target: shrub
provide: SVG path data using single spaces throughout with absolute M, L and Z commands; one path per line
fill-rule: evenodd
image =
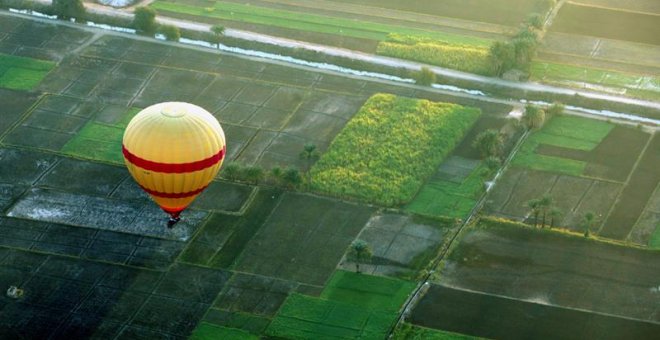
M 181 34 L 179 28 L 175 26 L 169 25 L 161 25 L 158 31 L 165 36 L 166 40 L 171 41 L 179 41 Z
M 426 179 L 434 172 L 445 157 L 455 146 L 480 114 L 480 110 L 447 103 L 437 103 L 426 100 L 419 100 L 386 94 L 376 94 L 370 98 L 334 140 L 327 151 L 311 170 L 312 189 L 341 196 L 348 196 L 389 206 L 406 203 L 412 199 Z
M 132 25 L 136 30 L 143 32 L 147 34 L 152 34 L 156 32 L 158 26 L 155 20 L 156 15 L 156 11 L 152 8 L 148 7 L 137 7 L 134 12 L 134 17 Z
M 57 14 L 58 18 L 62 19 L 77 18 L 83 18 L 86 12 L 82 0 L 53 0 L 52 3 L 53 11 Z
M 426 67 L 422 67 L 420 71 L 414 73 L 414 78 L 417 84 L 427 86 L 429 86 L 436 82 L 436 75 L 430 68 Z

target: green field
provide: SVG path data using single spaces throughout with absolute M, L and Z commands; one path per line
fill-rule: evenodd
M 140 110 L 139 108 L 128 108 L 120 120 L 114 124 L 101 122 L 95 120 L 91 120 L 66 144 L 62 147 L 61 151 L 66 154 L 86 158 L 120 164 L 124 162 L 121 148 L 124 130 L 131 118 L 137 114 Z
M 490 59 L 490 53 L 488 47 L 491 41 L 475 41 L 472 45 L 467 45 L 467 41 L 440 41 L 431 39 L 408 36 L 404 36 L 396 34 L 390 34 L 387 40 L 379 43 L 377 50 L 378 54 L 404 59 L 413 60 L 435 65 L 483 75 L 492 75 L 493 71 Z
M 349 196 L 362 200 L 390 206 L 409 202 L 414 196 L 427 178 L 434 172 L 445 157 L 451 152 L 480 114 L 478 109 L 447 103 L 438 103 L 425 100 L 419 100 L 385 94 L 376 94 L 370 98 L 337 136 L 326 152 L 311 170 L 312 188 L 317 191 L 343 197 Z
M 660 249 L 660 225 L 659 223 L 656 227 L 655 231 L 653 233 L 649 242 L 649 247 L 655 249 Z
M 245 340 L 258 339 L 260 338 L 240 329 L 230 328 L 219 326 L 204 322 L 201 322 L 197 327 L 189 338 L 189 339 L 194 340 L 212 340 L 216 339 L 231 340 Z
M 408 211 L 427 216 L 441 216 L 465 219 L 469 213 L 477 202 L 478 197 L 484 190 L 484 179 L 483 175 L 486 169 L 482 164 L 476 168 L 460 183 L 449 181 L 435 176 L 426 184 L 422 188 L 415 198 L 404 208 Z
M 333 338 L 344 339 L 366 338 L 371 339 L 384 339 L 392 326 L 398 314 L 397 313 L 364 309 L 354 305 L 295 294 L 291 294 L 269 326 L 266 331 L 267 335 L 291 339 Z
M 48 61 L 39 60 L 31 58 L 14 56 L 0 53 L 0 87 L 17 90 L 30 90 L 37 86 L 46 75 L 55 67 L 55 63 Z
M 393 33 L 425 37 L 443 41 L 460 41 L 464 44 L 482 44 L 488 40 L 454 34 L 417 29 L 408 27 L 353 20 L 332 16 L 326 16 L 248 5 L 240 4 L 231 2 L 215 1 L 207 7 L 197 6 L 188 1 L 169 1 L 159 0 L 149 6 L 161 12 L 179 13 L 210 18 L 273 26 L 304 31 L 341 35 L 343 36 L 376 40 L 385 40 L 388 34 Z
M 320 297 L 324 299 L 358 305 L 367 309 L 394 311 L 398 311 L 407 298 L 410 293 L 415 287 L 415 283 L 391 278 L 373 276 L 345 271 L 337 271 L 329 281 L 326 286 Z
M 398 311 L 414 288 L 414 283 L 400 280 L 342 271 L 337 271 L 329 282 L 319 298 L 296 294 L 290 295 L 266 331 L 267 335 L 291 339 L 304 339 L 337 338 L 352 339 L 356 338 L 373 339 L 385 339 L 398 315 Z
M 541 155 L 536 153 L 537 147 L 542 144 L 577 150 L 589 151 L 596 147 L 607 135 L 614 126 L 613 124 L 596 120 L 572 116 L 558 116 L 553 118 L 540 130 L 532 133 L 518 151 L 512 162 L 514 166 L 524 167 L 536 170 L 541 170 L 577 176 L 582 176 L 587 163 L 583 161 L 553 156 Z

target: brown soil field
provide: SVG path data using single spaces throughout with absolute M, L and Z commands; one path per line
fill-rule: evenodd
M 576 4 L 568 2 L 564 5 L 558 14 L 551 28 L 552 31 L 578 34 L 601 37 L 611 39 L 630 41 L 651 44 L 660 45 L 660 15 L 635 12 L 630 12 Z
M 660 181 L 660 172 L 657 167 L 660 163 L 660 137 L 656 134 L 650 142 L 638 165 L 635 169 L 629 182 L 624 189 L 617 203 L 600 232 L 601 236 L 620 239 L 626 238 L 640 216 L 647 202 L 651 197 L 656 187 Z
M 517 25 L 525 19 L 530 14 L 536 12 L 541 13 L 547 10 L 547 8 L 544 1 L 514 0 L 445 0 L 441 1 L 429 0 L 406 1 L 394 0 L 331 0 L 337 2 L 392 9 L 410 12 L 471 20 L 511 26 Z
M 572 0 L 574 2 L 586 5 L 599 6 L 604 7 L 621 9 L 633 11 L 644 12 L 648 12 L 653 13 L 660 14 L 660 3 L 656 0 L 633 0 L 635 1 L 627 0 Z
M 615 40 L 589 36 L 556 32 L 548 32 L 544 37 L 537 56 L 539 60 L 572 64 L 585 65 L 597 68 L 633 73 L 646 74 L 660 74 L 660 46 L 638 43 L 629 41 Z
M 412 313 L 411 322 L 418 325 L 486 338 L 503 339 L 638 339 L 652 338 L 660 332 L 658 324 L 563 308 L 530 302 L 516 300 L 474 292 L 433 285 L 429 291 Z
M 660 298 L 657 292 L 657 283 L 660 278 L 660 252 L 633 248 L 538 229 L 504 225 L 487 227 L 482 221 L 476 228 L 467 230 L 460 243 L 447 258 L 439 276 L 439 284 L 547 305 L 573 308 L 651 322 L 660 327 L 660 315 L 656 311 Z

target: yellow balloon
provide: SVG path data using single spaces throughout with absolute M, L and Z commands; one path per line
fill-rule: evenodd
M 174 219 L 178 220 L 179 215 L 209 184 L 217 174 L 222 164 L 226 152 L 225 135 L 217 119 L 201 107 L 189 103 L 179 102 L 166 102 L 153 105 L 139 112 L 129 123 L 124 133 L 122 149 L 126 165 L 132 176 L 142 189 L 147 192 L 158 205 Z

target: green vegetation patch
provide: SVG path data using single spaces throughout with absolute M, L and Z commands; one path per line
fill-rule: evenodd
M 577 176 L 582 176 L 587 163 L 583 161 L 553 156 L 541 155 L 536 153 L 537 147 L 542 144 L 556 146 L 571 149 L 586 151 L 592 150 L 607 136 L 614 126 L 613 124 L 597 120 L 573 116 L 557 116 L 550 120 L 545 127 L 531 135 L 520 148 L 512 162 L 512 165 L 533 169 L 560 173 Z
M 651 236 L 649 243 L 649 247 L 655 249 L 660 249 L 660 224 L 658 224 L 654 232 Z
M 443 179 L 436 175 L 426 184 L 422 188 L 413 201 L 404 208 L 408 211 L 427 216 L 440 216 L 465 219 L 475 205 L 480 194 L 485 190 L 484 183 L 484 174 L 487 170 L 484 165 L 480 165 L 473 170 L 462 182 L 458 183 Z
M 476 38 L 472 41 L 450 41 L 452 42 L 395 34 L 390 34 L 387 40 L 378 44 L 377 53 L 383 55 L 399 58 L 418 61 L 430 64 L 459 70 L 467 72 L 485 75 L 492 75 L 494 74 L 490 59 L 490 53 L 488 47 L 488 41 L 477 41 Z
M 140 110 L 139 108 L 129 108 L 124 114 L 121 120 L 115 124 L 108 124 L 92 120 L 83 127 L 80 132 L 62 147 L 61 151 L 67 154 L 80 157 L 120 164 L 124 162 L 121 148 L 124 130 L 131 118 L 137 114 Z
M 268 25 L 303 31 L 341 35 L 350 37 L 377 40 L 385 40 L 390 33 L 427 37 L 432 39 L 461 41 L 465 44 L 477 43 L 481 45 L 488 45 L 487 40 L 448 33 L 422 30 L 403 26 L 391 25 L 373 22 L 354 20 L 341 17 L 319 15 L 308 12 L 289 11 L 267 7 L 256 6 L 251 4 L 242 4 L 231 2 L 216 1 L 212 4 L 195 3 L 191 1 L 167 1 L 159 0 L 149 6 L 160 11 L 225 20 L 230 20 L 255 24 Z
M 229 328 L 216 325 L 204 322 L 201 322 L 193 332 L 189 339 L 196 340 L 213 340 L 217 339 L 230 340 L 238 340 L 259 339 L 259 337 L 251 334 L 243 330 L 233 328 Z
M 446 331 L 418 326 L 406 323 L 405 323 L 395 331 L 393 339 L 398 340 L 471 340 L 482 339 L 482 338 Z
M 0 87 L 18 90 L 30 90 L 37 86 L 41 81 L 55 66 L 54 62 L 39 60 L 31 58 L 14 56 L 0 53 Z
M 369 310 L 353 304 L 317 298 L 296 294 L 291 294 L 266 331 L 267 335 L 291 339 L 324 339 L 329 338 L 352 339 L 359 338 L 384 339 L 399 314 L 393 311 Z
M 425 180 L 434 172 L 445 157 L 451 152 L 480 114 L 480 110 L 449 103 L 439 103 L 396 96 L 388 94 L 376 94 L 370 98 L 337 136 L 326 152 L 311 170 L 312 188 L 318 191 L 341 196 L 348 196 L 371 202 L 390 206 L 410 202 Z
M 369 309 L 393 311 L 398 311 L 409 295 L 415 287 L 415 283 L 396 279 L 377 276 L 373 276 L 340 270 L 336 272 L 327 284 L 320 297 L 324 299 L 343 302 L 357 305 Z

